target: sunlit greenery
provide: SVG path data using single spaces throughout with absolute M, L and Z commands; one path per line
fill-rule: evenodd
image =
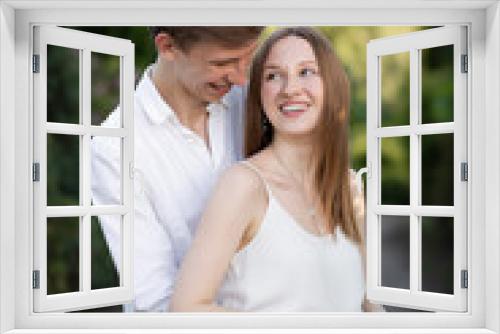
M 350 148 L 351 152 L 351 166 L 356 170 L 366 165 L 366 46 L 369 40 L 421 30 L 421 27 L 318 27 L 331 42 L 335 51 L 345 67 L 351 82 Z M 423 122 L 453 121 L 453 75 L 449 47 L 422 53 L 424 84 L 422 90 Z M 77 123 L 79 98 L 78 83 L 78 57 L 70 51 L 56 52 L 50 51 L 48 59 L 49 76 L 47 84 L 48 90 L 48 121 Z M 47 138 L 50 151 L 48 186 L 48 204 L 65 205 L 79 198 L 79 181 L 74 176 L 78 166 L 74 153 L 78 151 L 78 141 L 62 135 L 66 138 Z M 382 95 L 384 102 L 383 107 L 388 116 L 382 119 L 390 124 L 408 124 L 408 110 L 400 105 L 409 102 L 409 86 L 408 77 L 400 73 L 409 71 L 408 58 L 402 55 L 385 58 Z M 115 106 L 118 92 L 117 80 L 111 80 L 118 72 L 118 63 L 114 57 L 95 57 L 92 61 L 92 123 L 97 124 L 106 118 Z M 409 177 L 408 156 L 408 146 L 401 141 L 389 141 L 383 152 L 382 161 L 387 168 L 382 174 L 382 183 L 390 185 L 383 195 L 385 201 L 406 201 L 409 197 L 408 181 Z M 47 237 L 50 246 L 48 273 L 48 285 L 50 291 L 69 291 L 78 285 L 78 275 L 67 261 L 66 250 L 79 248 L 73 244 L 79 239 L 61 237 L 51 229 Z M 135 45 L 135 75 L 138 82 L 144 70 L 156 57 L 154 45 L 146 27 L 81 27 L 75 29 L 132 40 Z M 425 145 L 421 154 L 426 164 L 424 185 L 433 184 L 433 189 L 447 189 L 449 180 L 443 177 L 443 166 L 449 166 L 453 158 L 449 140 L 434 140 L 431 145 Z M 117 286 L 118 275 L 112 270 L 113 264 L 100 229 L 92 228 L 92 261 L 92 278 L 96 277 L 98 286 Z M 439 192 L 428 195 L 431 201 L 439 203 Z M 450 192 L 443 194 L 449 203 Z M 265 33 L 266 36 L 273 28 L 268 28 Z M 63 226 L 59 233 L 65 234 Z M 60 225 L 64 225 L 64 221 L 58 221 Z M 97 273 L 98 268 L 102 268 L 102 272 Z M 75 261 L 74 254 L 71 261 Z

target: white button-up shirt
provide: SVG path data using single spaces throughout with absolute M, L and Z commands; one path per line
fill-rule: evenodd
M 207 200 L 220 173 L 236 160 L 241 158 L 244 99 L 242 87 L 234 87 L 222 100 L 220 104 L 208 105 L 209 149 L 202 138 L 181 124 L 176 115 L 160 96 L 150 77 L 149 68 L 136 88 L 134 99 L 134 211 L 134 301 L 127 310 L 163 312 L 167 310 L 180 264 L 189 246 Z M 121 203 L 120 166 L 120 152 L 119 141 L 95 136 L 92 142 L 92 196 L 94 205 Z M 100 216 L 100 222 L 115 264 L 120 264 L 121 228 L 116 216 Z M 105 122 L 107 126 L 119 126 L 119 109 L 117 108 Z

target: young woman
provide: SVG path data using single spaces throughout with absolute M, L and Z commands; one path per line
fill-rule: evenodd
M 185 258 L 176 285 L 170 308 L 174 311 L 265 311 L 269 312 L 346 311 L 361 311 L 365 292 L 362 254 L 363 242 L 362 219 L 354 213 L 362 211 L 362 198 L 357 197 L 348 165 L 348 120 L 350 95 L 348 78 L 326 39 L 311 28 L 286 28 L 273 33 L 264 43 L 256 55 L 251 68 L 247 101 L 246 137 L 245 149 L 247 160 L 228 169 L 221 178 L 207 207 L 190 250 Z

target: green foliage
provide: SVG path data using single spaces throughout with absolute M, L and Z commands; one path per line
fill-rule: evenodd
M 317 28 L 330 40 L 335 51 L 342 62 L 351 80 L 350 146 L 352 167 L 358 169 L 366 166 L 366 46 L 369 40 L 420 30 L 420 27 L 321 27 Z M 78 53 L 67 49 L 50 47 L 48 61 L 48 110 L 47 119 L 52 122 L 79 123 L 78 107 L 79 103 Z M 49 135 L 47 139 L 48 149 L 48 205 L 78 205 L 80 192 L 78 176 L 79 156 L 79 139 L 75 136 Z M 423 53 L 422 122 L 453 121 L 453 80 L 449 48 L 439 48 Z M 78 288 L 78 236 L 75 232 L 74 218 L 60 218 L 57 222 L 58 228 L 48 228 L 48 283 L 50 291 L 73 291 Z M 399 101 L 409 104 L 409 86 L 408 77 L 400 74 L 409 72 L 409 62 L 403 55 L 384 58 L 384 81 L 383 88 L 384 112 L 383 121 L 392 124 L 408 124 L 408 111 Z M 92 60 L 92 124 L 98 125 L 118 103 L 118 82 L 119 64 L 115 58 L 96 55 Z M 409 198 L 408 182 L 409 178 L 408 146 L 405 140 L 391 142 L 383 149 L 382 164 L 387 168 L 382 175 L 382 185 L 387 188 L 384 192 L 384 201 L 393 202 Z M 449 201 L 449 178 L 441 177 L 448 172 L 442 167 L 451 165 L 454 157 L 447 139 L 433 141 L 422 149 L 422 159 L 426 162 L 423 187 L 432 187 L 429 197 L 435 203 L 442 201 L 440 189 L 447 189 L 444 195 L 445 200 Z M 137 82 L 145 68 L 156 59 L 154 45 L 146 27 L 72 27 L 84 31 L 131 40 L 135 45 L 135 74 Z M 92 278 L 94 288 L 116 286 L 119 279 L 99 228 L 92 228 Z M 265 36 L 275 28 L 271 27 L 265 30 Z

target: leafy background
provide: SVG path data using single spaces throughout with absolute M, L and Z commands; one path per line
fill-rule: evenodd
M 366 166 L 366 46 L 369 40 L 417 31 L 428 27 L 365 26 L 361 27 L 318 27 L 327 37 L 341 60 L 351 80 L 351 104 L 350 133 L 351 167 L 357 170 Z M 79 290 L 78 239 L 78 217 L 50 219 L 47 223 L 48 288 L 49 294 L 75 291 Z M 52 122 L 78 123 L 79 88 L 78 84 L 79 72 L 78 51 L 50 46 L 48 52 L 48 120 Z M 453 120 L 453 96 L 452 47 L 443 47 L 423 51 L 422 56 L 422 122 L 427 123 Z M 453 222 L 448 219 L 425 218 L 423 226 L 423 289 L 429 291 L 452 293 L 453 285 Z M 48 179 L 47 185 L 48 205 L 78 205 L 80 192 L 78 176 L 79 156 L 79 141 L 78 136 L 48 135 Z M 423 203 L 430 205 L 453 205 L 452 173 L 453 153 L 453 135 L 437 135 L 422 139 L 422 175 Z M 409 58 L 407 53 L 383 57 L 382 64 L 382 126 L 409 124 Z M 383 246 L 382 285 L 407 288 L 409 265 L 409 230 L 406 217 L 382 217 Z M 409 138 L 389 138 L 382 141 L 382 204 L 409 204 Z M 92 59 L 92 124 L 99 125 L 119 102 L 119 63 L 116 58 L 95 54 Z M 70 27 L 84 31 L 131 40 L 135 45 L 135 76 L 137 82 L 146 67 L 155 60 L 155 49 L 146 27 Z M 109 253 L 97 220 L 92 217 L 92 289 L 119 286 L 119 276 Z M 120 312 L 122 307 L 118 305 L 89 311 Z M 264 36 L 270 33 L 276 27 L 267 27 Z M 387 308 L 393 311 L 400 311 L 405 309 Z

